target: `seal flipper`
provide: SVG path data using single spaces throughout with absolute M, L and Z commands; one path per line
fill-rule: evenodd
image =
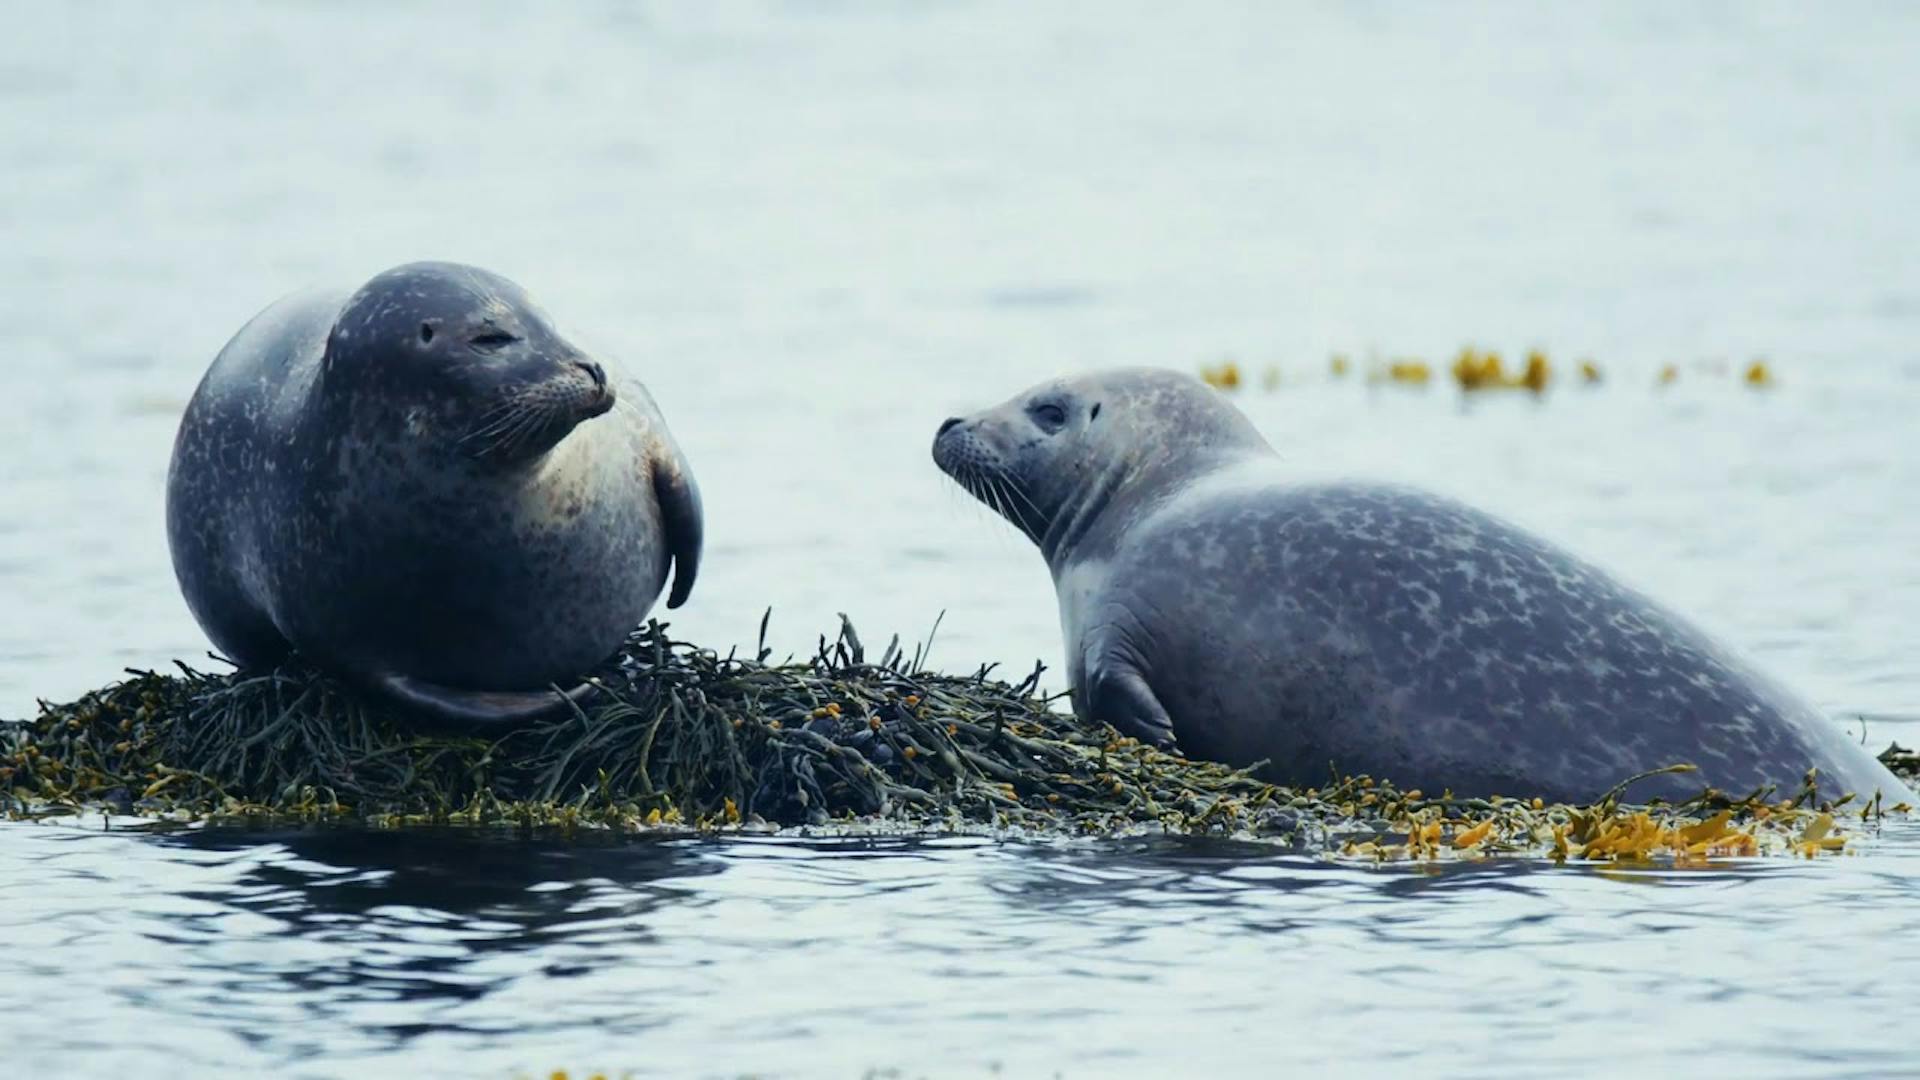
M 653 473 L 654 490 L 660 510 L 667 548 L 674 562 L 674 581 L 667 605 L 670 609 L 679 607 L 689 597 L 698 570 L 704 533 L 703 509 L 699 492 L 685 461 L 675 448 L 671 464 L 655 463 Z
M 1134 668 L 1109 662 L 1096 675 L 1092 685 L 1088 716 L 1093 720 L 1110 724 L 1122 733 L 1164 749 L 1177 750 L 1172 721 L 1143 677 Z
M 388 673 L 371 677 L 369 681 L 373 688 L 408 708 L 449 726 L 464 729 L 508 728 L 560 715 L 584 700 L 596 688 L 590 683 L 581 683 L 564 692 L 552 690 L 528 691 L 492 691 L 456 689 L 409 676 Z

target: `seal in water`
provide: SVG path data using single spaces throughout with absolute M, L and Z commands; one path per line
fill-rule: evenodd
M 518 286 L 486 270 L 449 263 L 415 263 L 381 273 L 351 295 L 321 292 L 287 297 L 253 318 L 220 352 L 194 394 L 177 435 L 168 481 L 168 535 L 175 571 L 190 609 L 219 650 L 245 669 L 275 666 L 292 650 L 434 718 L 469 725 L 524 721 L 564 708 L 589 687 L 553 692 L 610 656 L 646 614 L 675 565 L 669 608 L 681 605 L 694 583 L 702 542 L 702 505 L 689 467 L 645 389 L 567 342 Z
M 1652 776 L 1631 789 L 1634 798 L 1696 796 L 1704 783 L 1739 796 L 1771 784 L 1781 796 L 1800 792 L 1808 768 L 1817 766 L 1822 793 L 1907 794 L 1908 788 L 1828 719 L 1685 620 L 1581 559 L 1490 514 L 1420 490 L 1368 483 L 1296 483 L 1244 416 L 1198 380 L 1167 371 L 1126 370 L 1043 384 L 988 412 L 944 422 L 932 446 L 937 466 L 1039 544 L 1056 584 L 1075 710 L 1129 734 L 1239 766 L 1266 762 L 1261 774 L 1279 783 L 1318 784 L 1337 771 L 1386 778 L 1406 788 L 1589 801 L 1631 775 L 1681 762 L 1698 765 L 1698 774 Z

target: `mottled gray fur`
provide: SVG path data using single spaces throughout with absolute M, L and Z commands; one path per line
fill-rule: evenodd
M 694 477 L 645 389 L 567 343 L 517 286 L 493 273 L 454 264 L 420 263 L 388 270 L 353 294 L 313 293 L 283 299 L 249 322 L 217 356 L 186 410 L 175 445 L 168 486 L 168 535 L 177 576 L 192 612 L 221 652 L 248 669 L 274 665 L 293 650 L 441 718 L 474 723 L 528 718 L 565 704 L 545 686 L 568 684 L 611 654 L 647 613 L 677 560 L 673 606 L 684 600 L 695 576 L 703 527 Z
M 1907 792 L 1896 778 L 1828 718 L 1682 618 L 1583 560 L 1488 513 L 1420 490 L 1382 484 L 1295 482 L 1242 414 L 1197 380 L 1168 371 L 1129 370 L 1043 384 L 992 410 L 944 425 L 933 446 L 937 464 L 1039 544 L 1056 581 L 1075 709 L 1145 739 L 1176 742 L 1188 754 L 1242 765 L 1266 759 L 1272 780 L 1317 784 L 1334 768 L 1428 790 L 1589 800 L 1634 773 L 1681 762 L 1699 765 L 1698 774 L 1648 778 L 1631 796 L 1689 797 L 1706 785 L 1741 794 L 1766 785 L 1793 794 L 1816 766 L 1823 795 Z

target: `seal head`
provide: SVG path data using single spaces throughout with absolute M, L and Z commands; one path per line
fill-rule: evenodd
M 1247 453 L 1271 453 L 1265 441 L 1240 412 L 1221 409 L 1213 390 L 1192 379 L 1157 368 L 1115 370 L 1102 376 L 1048 381 L 975 416 L 949 418 L 940 426 L 933 445 L 933 461 L 945 473 L 1036 543 L 1051 566 L 1060 563 L 1089 539 L 1112 512 L 1123 518 L 1174 489 L 1190 475 L 1215 468 Z
M 353 431 L 407 430 L 422 451 L 505 469 L 537 458 L 557 445 L 577 424 L 610 411 L 618 398 L 603 366 L 566 341 L 517 285 L 483 269 L 425 262 L 400 267 L 375 277 L 349 298 L 329 332 L 322 363 L 321 392 L 328 420 L 344 418 Z

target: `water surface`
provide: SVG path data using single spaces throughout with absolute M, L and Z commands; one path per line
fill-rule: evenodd
M 1902 825 L 1875 856 L 1683 871 L 1564 869 L 1514 863 L 1388 871 L 1339 868 L 1250 846 L 1156 842 L 1031 843 L 955 840 L 546 843 L 434 833 L 187 834 L 166 839 L 16 828 L 0 851 L 0 904 L 10 948 L 0 995 L 7 1016 L 67 1016 L 71 1022 L 22 1028 L 8 1058 L 25 1074 L 69 1075 L 76 1061 L 97 1073 L 183 1074 L 537 1076 L 556 1067 L 630 1069 L 636 1075 L 860 1075 L 873 1068 L 929 1076 L 1351 1074 L 1403 1069 L 1433 1076 L 1667 1074 L 1683 1059 L 1713 1074 L 1868 1076 L 1911 1072 L 1912 939 L 1920 932 L 1920 826 Z

